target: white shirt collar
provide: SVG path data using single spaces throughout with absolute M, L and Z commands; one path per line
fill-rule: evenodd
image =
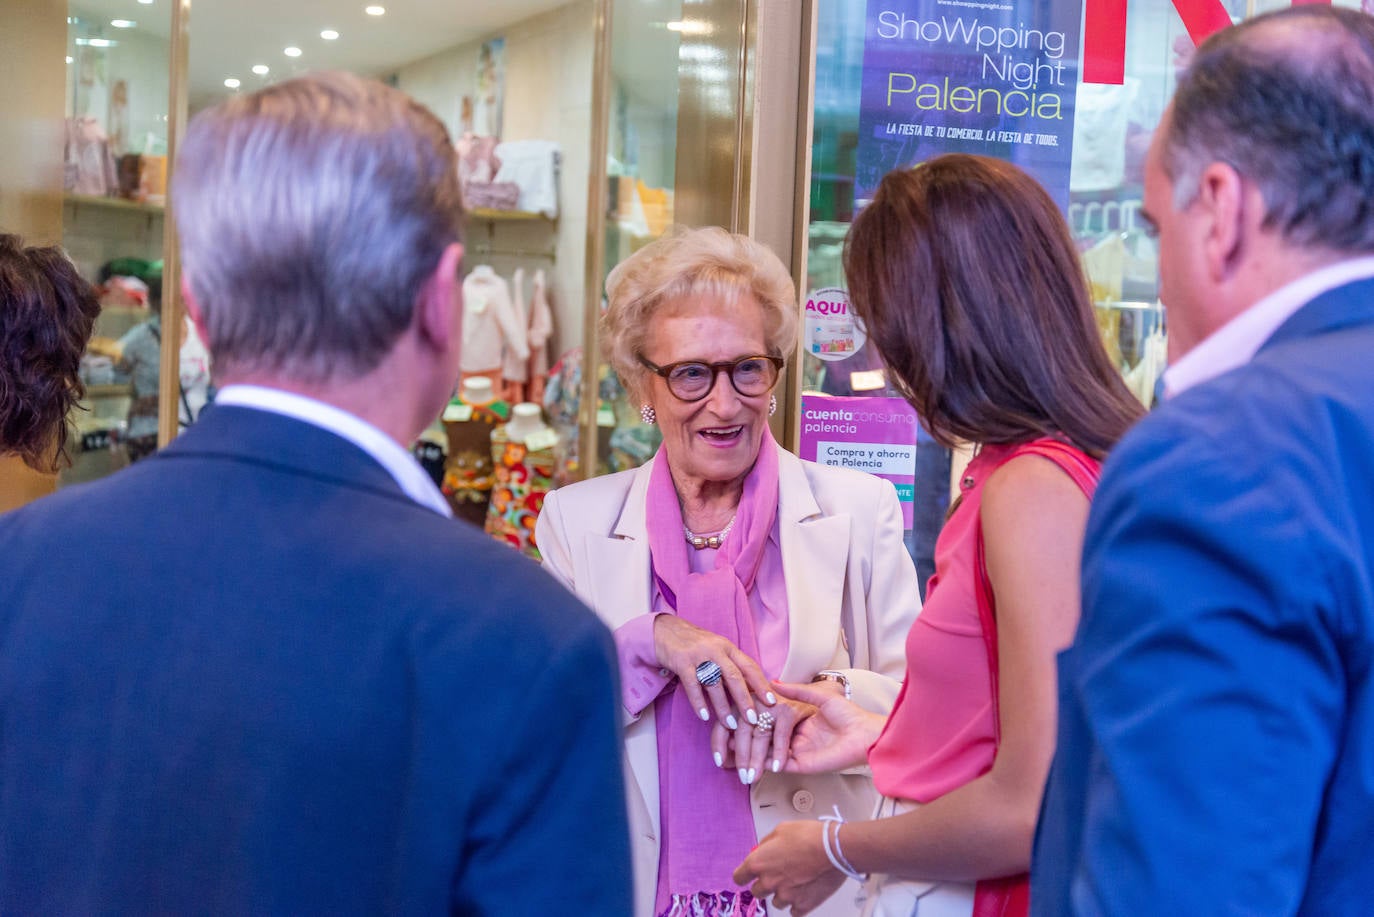
M 1374 277 L 1374 255 L 1344 261 L 1314 271 L 1282 287 L 1263 298 L 1215 331 L 1176 362 L 1163 375 L 1168 398 L 1249 362 L 1269 338 L 1294 314 L 1303 306 L 1325 292 L 1358 280 Z
M 235 384 L 220 390 L 215 399 L 215 404 L 252 408 L 291 417 L 335 434 L 354 444 L 379 463 L 393 478 L 404 493 L 417 503 L 448 517 L 452 517 L 452 511 L 447 501 L 428 475 L 408 451 L 379 429 L 354 415 L 318 400 L 297 394 L 263 386 Z

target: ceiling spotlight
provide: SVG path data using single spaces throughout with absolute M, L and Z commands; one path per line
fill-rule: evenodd
M 285 48 L 283 53 L 288 57 L 297 58 L 301 56 L 302 52 L 300 48 L 295 46 L 289 46 Z
M 326 29 L 321 31 L 320 36 L 323 40 L 332 41 L 339 38 L 339 33 L 332 29 Z
M 78 38 L 74 40 L 75 45 L 102 48 L 116 47 L 118 42 L 112 40 L 100 38 Z
M 256 64 L 258 65 L 253 65 L 251 69 L 253 73 L 259 76 L 265 76 L 270 72 L 270 68 L 266 65 L 262 64 Z
M 238 89 L 241 84 L 240 80 L 236 78 L 228 78 L 223 81 L 225 86 L 230 89 Z
M 110 25 L 115 28 L 124 29 L 134 28 L 138 23 L 135 21 L 124 19 L 115 19 L 110 21 Z
M 154 0 L 138 0 L 138 4 L 139 3 L 143 5 L 152 5 L 154 2 Z
M 365 14 L 372 16 L 380 16 L 384 15 L 386 11 L 385 7 L 378 5 L 370 5 L 365 8 Z
M 67 64 L 69 64 L 73 63 L 74 59 L 74 58 L 70 56 L 66 56 L 65 60 Z

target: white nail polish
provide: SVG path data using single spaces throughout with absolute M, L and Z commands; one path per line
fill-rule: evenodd
M 769 704 L 773 705 L 777 703 L 776 696 L 771 692 L 766 693 L 766 698 Z
M 723 763 L 723 755 L 719 752 L 714 752 L 713 755 L 715 766 L 718 768 L 722 767 Z
M 774 759 L 772 763 L 772 771 L 775 773 L 780 773 L 782 765 L 780 759 Z
M 747 785 L 747 772 L 745 768 L 738 768 L 738 775 L 741 783 Z
M 733 715 L 728 715 L 726 719 L 726 724 L 732 731 L 738 729 L 738 722 Z
M 699 713 L 700 718 L 704 721 L 710 721 L 710 716 L 709 712 L 707 708 L 703 707 L 704 708 L 700 708 Z
M 755 781 L 757 774 L 756 769 L 751 768 L 748 772 L 746 784 L 751 785 Z
M 745 711 L 746 718 L 751 725 L 757 725 L 758 719 L 756 712 L 751 708 Z

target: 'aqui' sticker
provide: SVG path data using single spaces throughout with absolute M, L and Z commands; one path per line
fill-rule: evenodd
M 803 315 L 805 348 L 810 355 L 825 361 L 844 360 L 854 355 L 865 343 L 866 333 L 861 323 L 851 310 L 847 290 L 837 287 L 826 287 L 814 291 L 807 296 Z

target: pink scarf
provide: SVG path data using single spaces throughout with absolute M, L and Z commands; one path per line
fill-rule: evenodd
M 661 917 L 708 915 L 743 917 L 766 914 L 765 905 L 733 882 L 732 873 L 757 842 L 748 788 L 739 782 L 736 770 L 715 768 L 709 745 L 710 724 L 699 719 L 680 684 L 655 702 L 660 789 L 660 855 L 655 913 Z M 778 512 L 778 459 L 772 434 L 766 429 L 758 457 L 745 480 L 733 527 L 716 555 L 714 569 L 704 573 L 691 573 L 680 505 L 663 448 L 656 453 L 647 492 L 648 537 L 655 581 L 666 601 L 684 620 L 727 638 L 752 658 L 759 659 L 759 649 L 749 597 Z M 740 716 L 742 728 L 751 728 Z

